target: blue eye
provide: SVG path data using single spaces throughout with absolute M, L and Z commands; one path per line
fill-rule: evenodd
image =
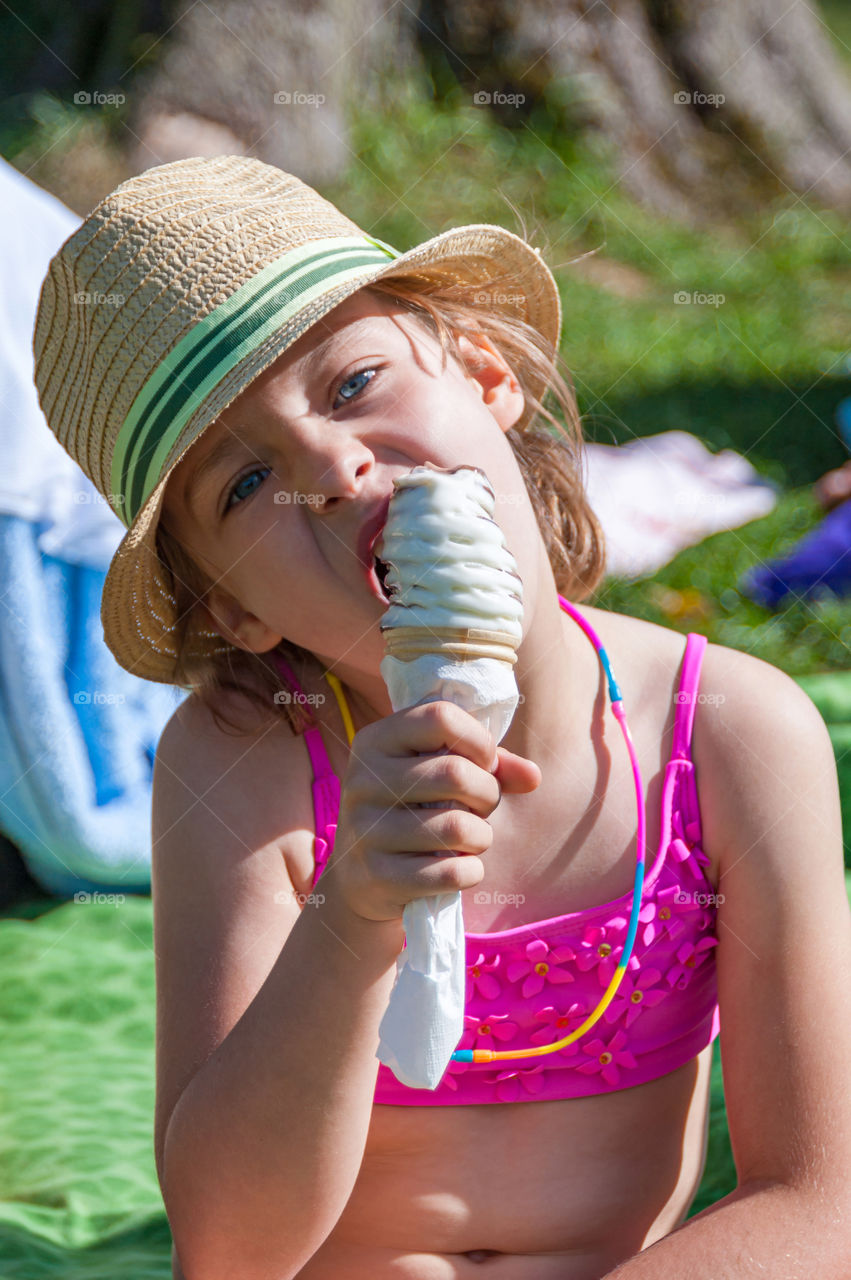
M 259 485 L 253 487 L 239 496 L 237 502 L 232 502 L 233 498 L 240 493 L 246 483 L 262 472 L 269 473 L 270 468 L 257 468 L 247 473 L 237 481 L 231 490 L 226 501 L 225 508 L 225 513 L 240 502 L 251 495 Z
M 375 375 L 376 369 L 366 368 L 350 375 L 340 386 L 334 404 L 335 409 L 339 407 L 338 401 L 342 399 L 343 403 L 349 402 L 358 395 Z

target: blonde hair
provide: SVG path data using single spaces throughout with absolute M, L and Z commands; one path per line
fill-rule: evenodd
M 367 291 L 389 297 L 412 315 L 440 340 L 444 368 L 448 353 L 463 365 L 457 335 L 483 335 L 498 349 L 515 372 L 526 399 L 524 414 L 505 435 L 516 457 L 540 529 L 559 593 L 575 602 L 585 599 L 595 591 L 606 571 L 603 532 L 585 494 L 581 468 L 583 432 L 570 372 L 559 372 L 560 359 L 530 326 L 507 314 L 482 308 L 483 286 L 387 277 L 367 287 Z M 158 555 L 171 575 L 177 608 L 175 684 L 193 693 L 212 714 L 219 728 L 245 732 L 222 710 L 222 696 L 230 692 L 242 695 L 251 706 L 273 718 L 284 717 L 296 735 L 316 723 L 314 715 L 290 687 L 287 700 L 275 699 L 284 683 L 269 654 L 257 654 L 229 645 L 225 651 L 202 661 L 188 658 L 188 639 L 195 626 L 210 626 L 201 606 L 212 582 L 161 520 L 156 534 Z M 275 650 L 297 673 L 312 669 L 321 675 L 322 667 L 310 651 L 282 640 Z M 549 393 L 563 416 L 564 424 L 541 402 Z M 487 293 L 511 289 L 511 281 L 490 281 Z M 529 391 L 531 383 L 547 388 L 539 401 Z

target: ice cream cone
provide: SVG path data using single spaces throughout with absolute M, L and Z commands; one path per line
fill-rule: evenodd
M 495 494 L 485 474 L 472 466 L 448 471 L 426 464 L 395 480 L 387 522 L 375 553 L 386 566 L 385 583 L 391 603 L 380 625 L 386 653 L 379 666 L 395 711 L 436 700 L 453 702 L 479 721 L 497 744 L 507 732 L 520 698 L 514 671 L 522 635 L 522 581 L 493 514 Z M 411 1088 L 436 1088 L 463 1033 L 466 971 L 461 893 L 451 892 L 407 902 L 403 916 L 407 944 L 397 962 L 397 978 L 381 1025 L 378 1058 Z
M 459 629 L 405 626 L 387 629 L 384 633 L 385 651 L 387 655 L 405 662 L 413 661 L 425 654 L 438 654 L 455 661 L 471 661 L 481 658 L 487 658 L 513 665 L 517 662 L 516 637 L 510 633 L 476 628 Z

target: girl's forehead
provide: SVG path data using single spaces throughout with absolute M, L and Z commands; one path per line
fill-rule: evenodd
M 319 319 L 285 354 L 295 359 L 309 352 L 331 335 L 343 332 L 351 325 L 357 322 L 373 319 L 379 322 L 387 319 L 394 313 L 400 313 L 403 309 L 388 296 L 361 289 L 343 301 L 327 314 Z
M 403 315 L 403 309 L 390 298 L 360 290 L 345 300 L 320 319 L 249 384 L 245 391 L 259 390 L 287 370 L 300 371 L 315 361 L 316 355 L 324 353 L 374 326 L 384 327 L 394 314 Z

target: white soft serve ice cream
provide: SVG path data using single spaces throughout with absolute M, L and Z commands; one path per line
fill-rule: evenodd
M 522 638 L 522 582 L 499 525 L 493 520 L 495 494 L 485 474 L 480 469 L 465 465 L 448 471 L 429 465 L 417 467 L 395 480 L 386 523 L 374 553 L 389 567 L 384 584 L 392 601 L 381 623 L 381 630 L 411 626 L 460 629 L 476 628 L 509 634 L 518 646 Z
M 426 464 L 395 480 L 386 525 L 374 551 L 389 566 L 385 581 L 392 600 L 380 624 L 386 649 L 380 668 L 394 711 L 439 699 L 457 704 L 484 725 L 497 744 L 507 732 L 520 699 L 514 669 L 522 636 L 522 582 L 494 515 L 495 494 L 484 472 L 468 465 L 448 471 Z M 398 957 L 396 981 L 380 1026 L 377 1056 L 406 1086 L 434 1089 L 442 1077 L 464 1030 L 466 955 L 461 893 L 451 892 L 413 900 L 405 905 L 403 919 L 407 944 Z M 424 803 L 423 808 L 446 807 L 446 801 Z

